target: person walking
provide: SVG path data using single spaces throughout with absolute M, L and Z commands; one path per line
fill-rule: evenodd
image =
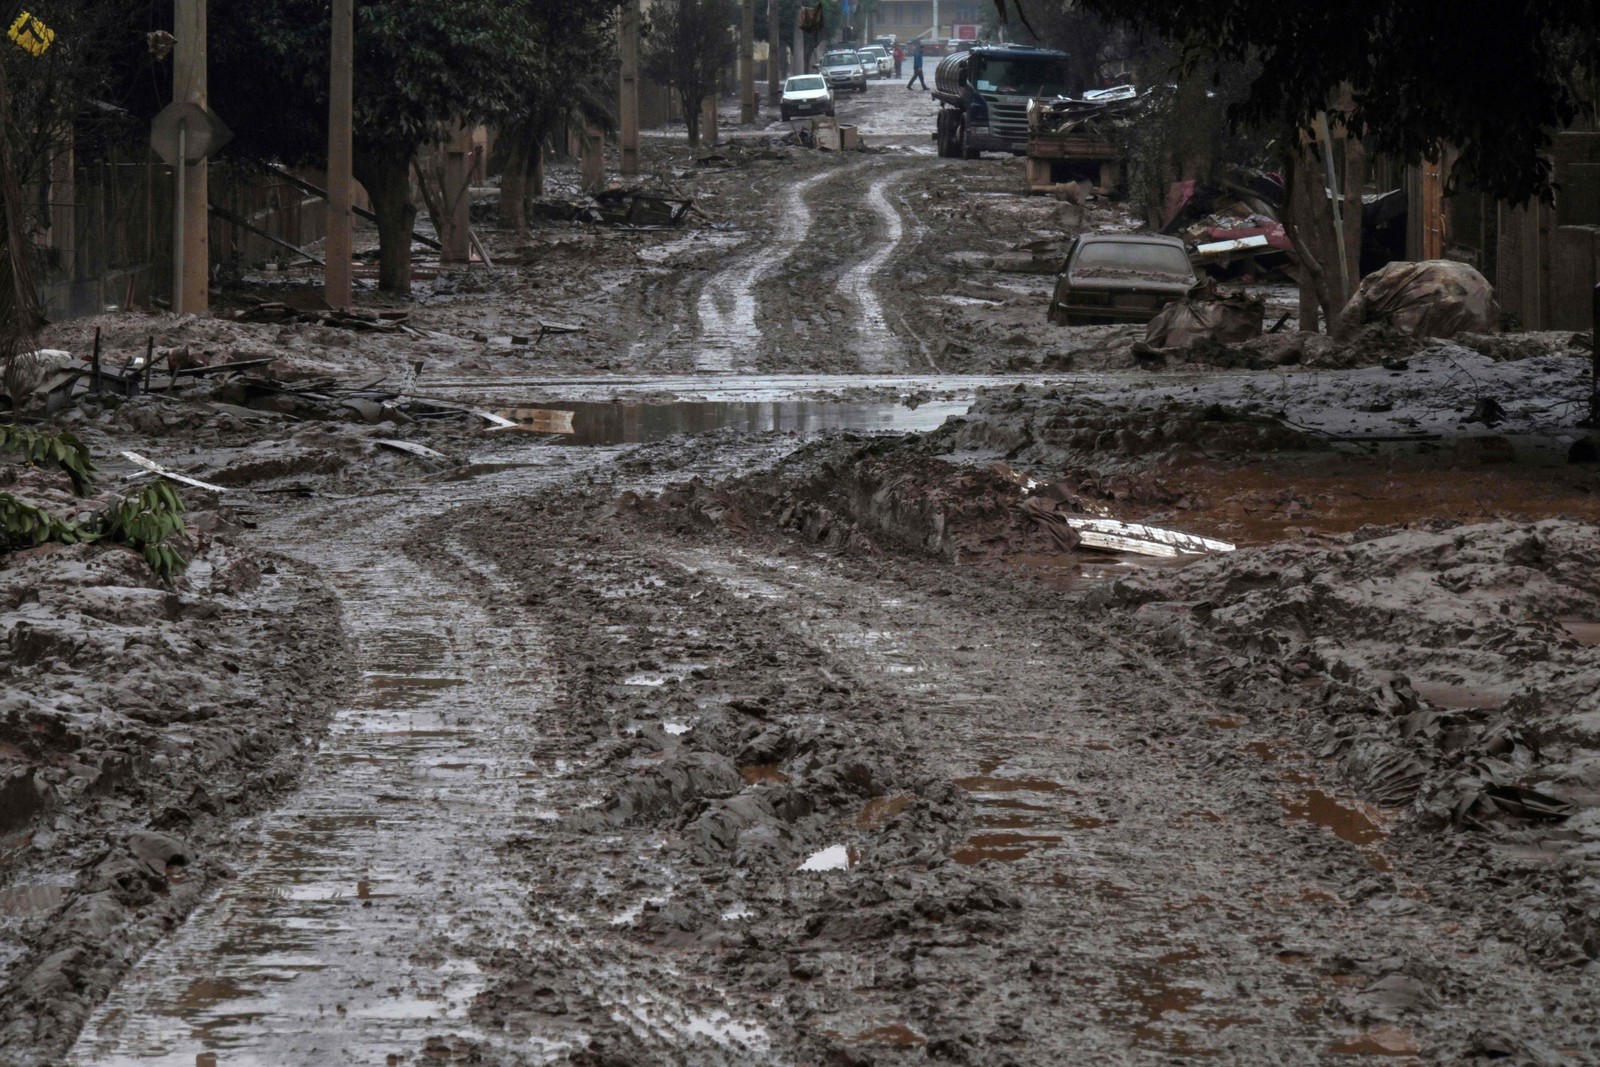
M 903 75 L 902 67 L 905 54 L 904 49 L 901 45 L 896 44 L 894 48 L 893 55 L 895 66 L 895 76 L 897 79 Z
M 918 41 L 914 46 L 912 58 L 912 76 L 906 87 L 910 91 L 919 80 L 923 88 L 928 89 L 923 73 L 924 61 L 922 44 Z

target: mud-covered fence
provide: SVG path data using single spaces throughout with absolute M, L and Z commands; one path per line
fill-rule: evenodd
M 125 306 L 160 307 L 169 303 L 171 290 L 174 175 L 171 167 L 158 162 L 126 162 L 114 158 L 69 169 L 57 167 L 53 181 L 40 193 L 45 227 L 38 239 L 44 259 L 40 287 L 47 314 L 56 319 L 78 317 Z M 320 241 L 326 234 L 325 204 L 283 180 L 257 170 L 216 163 L 210 165 L 210 203 L 291 245 L 303 248 Z M 294 254 L 235 223 L 212 216 L 209 228 L 212 276 L 294 258 Z M 306 170 L 300 175 L 320 188 L 323 174 Z

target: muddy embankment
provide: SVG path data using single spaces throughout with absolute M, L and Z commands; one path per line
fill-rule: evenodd
M 161 585 L 136 553 L 120 547 L 51 545 L 9 555 L 0 571 L 0 819 L 0 954 L 7 976 L 0 998 L 0 1057 L 9 1063 L 51 1062 L 130 962 L 181 919 L 229 866 L 217 858 L 237 821 L 291 786 L 346 678 L 338 604 L 319 579 L 276 555 L 250 546 L 246 530 L 192 492 L 186 573 L 169 588 Z
M 1420 452 L 1355 449 L 1283 424 L 1263 411 L 1162 400 L 1113 404 L 1023 389 L 984 397 L 972 414 L 922 438 L 829 441 L 797 454 L 770 473 L 716 485 L 693 481 L 647 497 L 624 496 L 622 508 L 681 529 L 716 525 L 733 535 L 775 527 L 846 552 L 909 553 L 992 568 L 998 581 L 1043 581 L 1062 592 L 1061 607 L 1179 663 L 1202 664 L 1218 702 L 1282 739 L 1258 753 L 1265 764 L 1290 751 L 1311 755 L 1328 778 L 1367 802 L 1436 900 L 1477 915 L 1551 964 L 1600 959 L 1600 898 L 1586 864 L 1600 837 L 1600 689 L 1600 482 L 1593 464 L 1513 462 L 1521 442 L 1502 455 L 1446 441 Z M 1058 518 L 1108 516 L 1243 542 L 1239 551 L 1156 565 L 1084 550 Z

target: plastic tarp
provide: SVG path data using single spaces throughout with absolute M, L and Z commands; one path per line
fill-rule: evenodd
M 1373 322 L 1394 326 L 1415 336 L 1448 338 L 1464 333 L 1489 333 L 1497 328 L 1500 312 L 1491 283 L 1470 265 L 1450 261 L 1438 260 L 1419 262 L 1393 262 L 1363 278 L 1354 296 L 1339 315 L 1339 329 L 1348 331 Z

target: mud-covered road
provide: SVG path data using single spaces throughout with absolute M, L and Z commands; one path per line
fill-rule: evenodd
M 567 405 L 579 426 L 567 442 L 456 423 L 372 426 L 277 413 L 254 423 L 149 397 L 71 422 L 96 448 L 135 447 L 229 488 L 191 501 L 213 520 L 185 585 L 167 592 L 78 548 L 0 569 L 7 685 L 2 753 L 37 783 L 37 810 L 6 821 L 0 1060 L 78 1065 L 1139 1063 L 1598 1062 L 1600 714 L 1600 498 L 1592 467 L 1551 464 L 1572 437 L 1557 402 L 1586 366 L 1562 350 L 1509 360 L 1456 346 L 1431 349 L 1398 371 L 1224 373 L 1117 363 L 1115 330 L 1059 330 L 1042 321 L 1051 278 L 993 260 L 1088 225 L 1125 225 L 1119 210 L 1018 197 L 1019 163 L 934 159 L 928 96 L 886 82 L 841 105 L 875 150 L 844 158 L 763 147 L 775 130 L 741 130 L 712 162 L 677 161 L 715 225 L 673 234 L 540 233 L 550 269 L 527 266 L 416 309 L 411 341 L 189 321 L 168 325 L 225 347 L 281 345 L 293 365 L 363 379 L 425 349 L 433 394 L 493 409 Z M 1085 551 L 1052 517 L 1059 510 L 1168 524 L 1242 545 L 1185 567 Z M 585 325 L 534 350 L 459 340 L 537 315 Z M 107 695 L 51 671 L 92 674 L 111 627 L 131 681 Z M 1507 414 L 1495 441 L 1457 417 L 1492 385 Z M 126 726 L 103 713 L 121 692 L 147 701 Z M 166 622 L 137 630 L 130 604 L 156 604 Z M 438 450 L 422 458 L 377 446 L 382 435 Z

